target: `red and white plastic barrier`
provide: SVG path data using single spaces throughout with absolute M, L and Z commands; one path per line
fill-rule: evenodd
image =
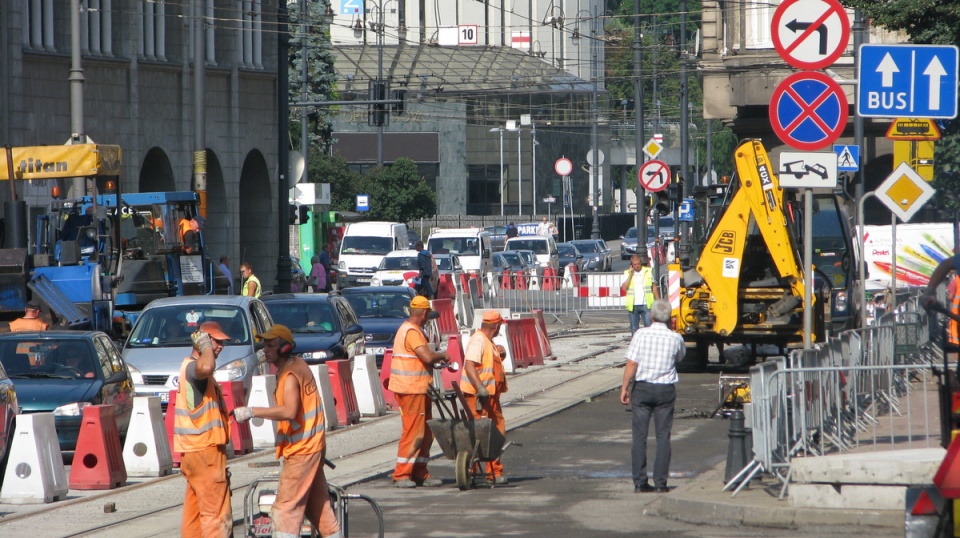
M 251 392 L 247 405 L 251 407 L 272 407 L 276 405 L 275 393 L 277 386 L 276 375 L 257 375 L 252 378 Z M 254 448 L 271 448 L 275 446 L 277 430 L 277 421 L 254 417 L 248 422 L 250 429 Z
M 624 302 L 624 295 L 621 291 L 621 286 L 623 279 L 622 274 L 599 274 L 597 275 L 587 275 L 586 282 L 581 281 L 580 285 L 576 289 L 576 296 L 580 298 L 587 298 L 588 306 L 595 307 L 604 307 L 623 306 Z
M 376 355 L 358 355 L 354 357 L 352 374 L 354 387 L 356 393 L 358 408 L 362 416 L 380 416 L 386 414 L 386 406 L 382 386 L 379 381 L 376 363 Z
M 173 468 L 171 449 L 165 431 L 160 398 L 155 396 L 134 397 L 133 409 L 123 447 L 123 461 L 129 477 L 160 477 L 171 473 Z
M 325 424 L 325 430 L 330 431 L 335 429 L 339 426 L 338 415 L 328 368 L 326 364 L 309 365 L 310 370 L 313 374 L 320 393 L 324 416 Z
M 127 478 L 126 470 L 123 459 L 121 443 L 113 405 L 91 405 L 83 408 L 83 414 L 69 479 L 69 488 L 77 490 L 105 490 L 112 489 L 125 485 Z
M 360 420 L 360 412 L 358 406 L 352 378 L 352 368 L 349 360 L 332 360 L 326 362 L 334 399 L 339 424 L 346 425 L 357 424 Z
M 59 446 L 53 413 L 28 413 L 17 416 L 16 429 L 9 448 L 9 458 L 5 469 L 3 484 L 0 490 L 0 503 L 13 504 L 42 504 L 62 500 L 66 497 L 69 489 L 67 476 Z

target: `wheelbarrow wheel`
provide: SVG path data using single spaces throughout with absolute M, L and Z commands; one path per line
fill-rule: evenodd
M 467 450 L 462 450 L 457 453 L 456 462 L 456 481 L 458 488 L 462 491 L 471 489 L 473 482 L 472 471 L 473 461 L 473 457 L 471 452 Z

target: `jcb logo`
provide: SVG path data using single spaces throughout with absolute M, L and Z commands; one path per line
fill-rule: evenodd
M 734 251 L 734 246 L 736 243 L 736 234 L 732 231 L 723 231 L 715 243 L 711 246 L 711 252 L 722 254 L 732 254 Z

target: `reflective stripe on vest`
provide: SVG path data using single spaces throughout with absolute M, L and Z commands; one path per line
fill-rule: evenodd
M 294 420 L 277 422 L 276 447 L 276 457 L 288 457 L 296 455 L 317 453 L 323 450 L 325 442 L 325 425 L 322 405 L 316 381 L 307 364 L 299 357 L 294 357 L 293 362 L 286 366 L 279 374 L 276 392 L 277 405 L 282 407 L 285 383 L 292 377 L 298 381 L 301 414 Z
M 471 336 L 467 346 L 468 351 L 475 343 L 475 339 L 481 340 L 481 361 L 477 370 L 478 376 L 482 384 L 492 396 L 497 393 L 497 385 L 495 364 L 497 351 L 494 344 L 486 335 L 478 331 Z M 461 376 L 460 384 L 462 392 L 470 394 L 476 394 L 476 389 L 465 374 Z
M 395 335 L 389 382 L 389 390 L 395 393 L 406 394 L 425 394 L 433 378 L 414 351 L 406 348 L 406 339 L 408 332 L 413 331 L 421 332 L 420 328 L 406 320 Z
M 212 377 L 207 379 L 206 387 L 200 404 L 195 408 L 191 408 L 191 403 L 188 397 L 191 387 L 186 375 L 187 366 L 195 360 L 188 358 L 183 361 L 180 370 L 180 387 L 177 393 L 174 421 L 174 450 L 178 452 L 191 452 L 226 444 L 229 438 L 229 422 L 225 413 L 225 407 L 219 385 Z
M 950 299 L 950 309 L 953 314 L 960 315 L 960 280 L 960 276 L 954 276 L 954 292 Z M 948 325 L 948 341 L 950 344 L 957 345 L 960 341 L 960 325 L 957 321 L 950 319 Z

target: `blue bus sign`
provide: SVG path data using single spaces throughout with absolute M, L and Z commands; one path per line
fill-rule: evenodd
M 957 117 L 958 87 L 958 50 L 957 46 L 933 45 L 895 45 L 863 44 L 861 48 L 858 74 L 857 110 L 860 115 L 866 117 L 900 117 L 949 119 Z

